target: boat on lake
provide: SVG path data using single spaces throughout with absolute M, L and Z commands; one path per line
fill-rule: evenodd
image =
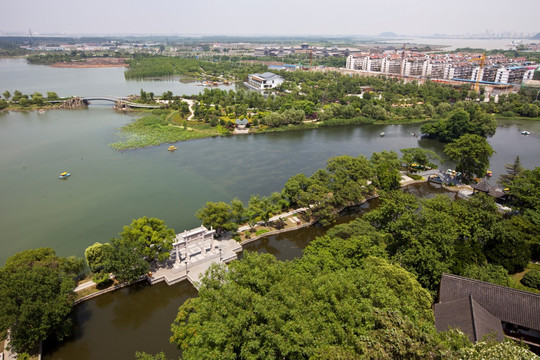
M 71 176 L 71 174 L 67 172 L 62 172 L 59 177 L 59 179 L 65 179 L 70 176 Z
M 383 133 L 382 131 L 380 134 L 380 137 L 384 137 L 385 135 L 384 131 Z
M 168 147 L 168 151 L 172 151 L 171 152 L 176 150 L 179 149 L 175 146 L 172 145 Z
M 520 133 L 523 135 L 530 135 L 530 132 L 525 130 Z

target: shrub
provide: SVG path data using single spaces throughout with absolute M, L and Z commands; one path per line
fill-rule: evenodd
M 531 270 L 525 274 L 521 280 L 521 283 L 526 286 L 540 290 L 540 271 L 535 270 Z
M 257 236 L 261 235 L 270 231 L 267 229 L 260 229 L 256 231 L 255 234 Z
M 113 281 L 110 278 L 108 273 L 97 273 L 95 274 L 94 274 L 92 279 L 96 284 L 96 288 L 99 289 L 103 289 L 111 285 Z

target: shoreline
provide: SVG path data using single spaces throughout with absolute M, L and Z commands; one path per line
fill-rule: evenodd
M 83 64 L 79 64 L 73 63 L 75 64 L 61 63 L 55 63 L 47 66 L 58 68 L 99 68 L 120 67 L 129 67 L 129 65 L 127 64 L 87 64 L 89 63 Z

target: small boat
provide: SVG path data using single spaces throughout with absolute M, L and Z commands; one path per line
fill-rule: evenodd
M 383 133 L 382 131 L 380 134 L 380 137 L 384 137 L 385 135 L 384 131 Z
M 443 180 L 442 179 L 439 175 L 432 175 L 428 177 L 428 181 L 431 182 L 435 183 L 442 184 Z
M 176 150 L 179 149 L 175 146 L 172 145 L 168 147 L 168 151 L 172 151 L 171 152 Z
M 492 171 L 488 170 L 486 173 L 486 176 L 491 177 L 492 175 Z
M 520 133 L 523 135 L 530 135 L 530 132 L 525 130 Z
M 45 110 L 43 109 L 39 109 L 38 112 L 40 114 L 44 114 L 45 112 Z
M 62 172 L 59 177 L 59 179 L 65 179 L 71 175 L 70 173 L 66 172 Z

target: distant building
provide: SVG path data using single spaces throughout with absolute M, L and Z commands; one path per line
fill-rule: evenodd
M 250 87 L 259 90 L 269 89 L 274 88 L 280 85 L 285 80 L 280 76 L 270 72 L 266 72 L 262 74 L 250 74 L 248 77 L 248 82 L 244 84 Z

